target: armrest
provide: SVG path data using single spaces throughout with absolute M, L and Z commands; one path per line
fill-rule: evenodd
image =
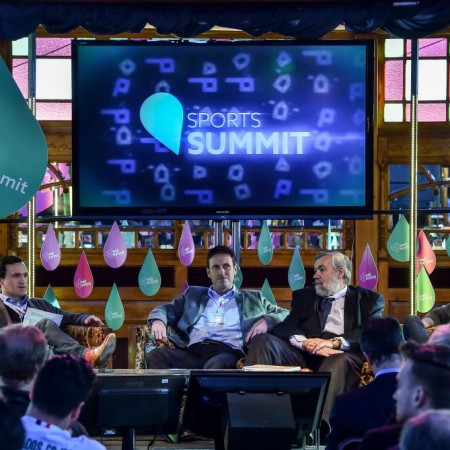
M 109 327 L 103 326 L 98 327 L 94 326 L 76 325 L 66 325 L 63 330 L 69 335 L 75 339 L 82 345 L 90 348 L 98 346 L 102 343 L 105 338 L 107 334 L 111 333 L 112 331 Z

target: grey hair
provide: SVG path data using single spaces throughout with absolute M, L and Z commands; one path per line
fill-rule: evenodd
M 316 256 L 314 260 L 314 264 L 319 258 L 325 257 L 323 256 L 331 255 L 331 261 L 333 269 L 337 272 L 340 268 L 344 268 L 344 276 L 343 280 L 347 286 L 350 282 L 352 270 L 351 272 L 351 260 L 344 254 L 338 251 L 332 250 L 328 250 L 326 251 L 322 251 L 318 254 Z

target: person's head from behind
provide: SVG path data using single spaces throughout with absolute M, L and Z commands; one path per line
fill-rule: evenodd
M 408 419 L 403 428 L 400 440 L 400 450 L 414 450 L 437 449 L 443 449 L 448 448 L 450 440 L 450 410 L 442 409 L 437 410 L 431 410 L 425 411 L 414 417 Z
M 0 330 L 0 377 L 5 385 L 15 389 L 26 389 L 33 380 L 44 363 L 47 356 L 47 341 L 45 335 L 37 328 L 33 326 L 23 326 L 20 324 L 13 324 L 5 327 Z
M 402 360 L 400 352 L 400 347 L 404 340 L 401 327 L 398 321 L 392 317 L 384 317 L 382 318 L 375 318 L 365 323 L 362 329 L 360 346 L 370 365 L 378 367 L 386 362 L 390 362 L 400 364 Z
M 427 409 L 450 409 L 450 347 L 445 345 L 431 344 L 427 343 L 420 345 L 413 342 L 407 342 L 401 346 L 402 354 L 406 359 L 398 375 L 398 385 L 394 397 L 396 401 L 396 411 L 397 421 L 401 423 Z
M 17 300 L 27 294 L 28 278 L 28 270 L 24 261 L 15 255 L 10 255 L 2 258 L 0 265 L 0 285 L 2 290 L 2 294 L 12 299 Z
M 76 357 L 71 355 L 58 355 L 47 361 L 41 369 L 35 381 L 32 392 L 29 413 L 37 410 L 40 414 L 58 421 L 66 420 L 66 427 L 69 427 L 72 422 L 77 419 L 84 403 L 91 391 L 96 376 L 91 365 L 85 359 Z
M 231 249 L 225 246 L 216 246 L 209 250 L 207 258 L 207 275 L 211 280 L 214 289 L 217 293 L 222 294 L 231 290 L 233 286 L 235 276 L 237 272 L 237 265 L 234 253 Z
M 17 450 L 21 450 L 25 442 L 25 431 L 20 418 L 12 408 L 4 400 L 0 400 L 0 449 Z
M 335 251 L 322 251 L 314 258 L 314 282 L 316 291 L 319 296 L 327 297 L 335 294 L 341 290 L 350 283 L 351 275 L 351 262 L 349 258 L 341 252 Z

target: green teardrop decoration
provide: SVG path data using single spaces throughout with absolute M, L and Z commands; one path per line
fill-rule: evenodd
M 44 294 L 44 299 L 53 306 L 59 308 L 60 308 L 60 306 L 53 289 L 51 285 L 49 284 Z
M 149 250 L 139 273 L 138 280 L 139 288 L 145 295 L 150 296 L 155 295 L 159 290 L 161 286 L 161 276 L 157 265 L 154 257 L 150 249 Z
M 269 282 L 268 282 L 267 278 L 266 278 L 261 289 L 261 293 L 268 301 L 274 305 L 278 304 L 277 303 L 270 286 Z
M 298 246 L 296 246 L 294 251 L 288 271 L 288 282 L 291 289 L 293 291 L 303 288 L 305 284 L 305 278 L 306 278 L 304 265 L 301 258 Z
M 239 290 L 241 288 L 243 280 L 243 275 L 242 273 L 239 265 L 237 265 L 237 272 L 234 278 L 234 284 L 236 288 L 237 289 Z
M 409 261 L 410 256 L 409 239 L 409 224 L 404 216 L 401 214 L 397 223 L 391 233 L 388 239 L 387 246 L 387 250 L 390 256 L 397 261 L 404 262 Z
M 435 301 L 435 292 L 428 276 L 428 274 L 424 266 L 422 266 L 418 276 L 417 277 L 417 311 L 423 313 L 430 311 L 434 305 Z
M 107 325 L 113 330 L 118 330 L 122 326 L 124 322 L 125 316 L 124 308 L 118 291 L 116 284 L 114 283 L 109 296 L 105 309 L 105 320 Z
M 271 262 L 273 254 L 273 244 L 270 232 L 267 223 L 267 221 L 263 221 L 258 243 L 257 248 L 259 260 L 260 260 L 262 264 L 267 265 Z

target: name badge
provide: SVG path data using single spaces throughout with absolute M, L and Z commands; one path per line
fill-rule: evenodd
M 225 325 L 225 314 L 218 313 L 216 314 L 212 314 L 210 317 L 209 321 L 211 324 L 218 325 Z

